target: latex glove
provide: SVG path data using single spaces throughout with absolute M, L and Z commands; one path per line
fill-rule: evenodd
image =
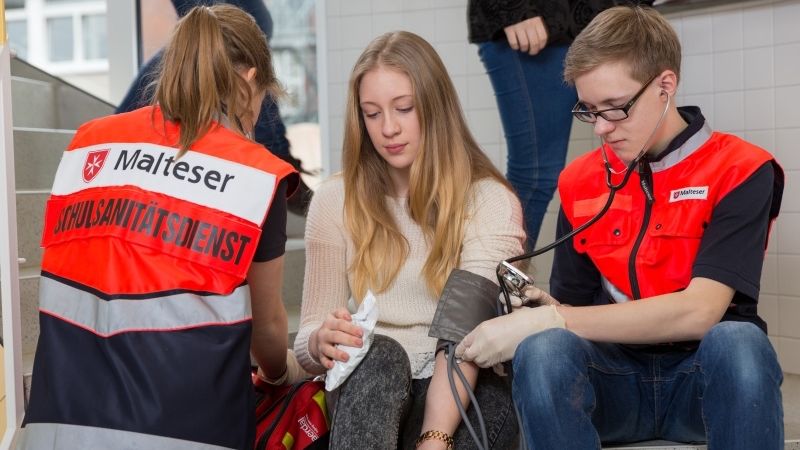
M 271 385 L 278 386 L 293 384 L 311 376 L 302 367 L 297 360 L 293 350 L 289 349 L 287 350 L 286 369 L 280 377 L 276 379 L 269 379 L 259 366 L 257 374 L 262 380 Z
M 546 28 L 542 17 L 537 16 L 506 27 L 504 29 L 509 45 L 513 49 L 532 55 L 536 54 L 546 46 L 548 37 Z
M 521 341 L 528 336 L 552 328 L 565 328 L 565 321 L 558 311 L 555 305 L 546 305 L 541 307 L 516 309 L 510 314 L 504 315 L 481 323 L 460 342 L 456 348 L 455 353 L 456 357 L 466 361 L 471 361 L 481 367 L 486 368 L 512 359 L 515 351 Z
M 560 305 L 560 302 L 551 296 L 548 293 L 533 285 L 529 285 L 525 287 L 522 298 L 513 295 L 509 295 L 513 311 L 523 306 L 559 305 Z M 501 293 L 498 298 L 502 306 L 505 313 L 508 313 L 507 308 L 503 294 Z
M 560 305 L 560 302 L 554 298 L 547 292 L 533 285 L 527 285 L 523 293 L 527 300 L 524 304 L 541 306 L 546 305 Z

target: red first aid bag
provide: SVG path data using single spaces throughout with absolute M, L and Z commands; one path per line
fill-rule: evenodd
M 307 380 L 290 385 L 277 387 L 267 384 L 253 372 L 253 381 L 256 394 L 256 435 L 255 450 L 311 450 L 328 448 L 329 424 L 325 400 L 324 382 Z

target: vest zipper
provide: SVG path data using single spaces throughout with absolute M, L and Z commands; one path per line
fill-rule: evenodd
M 628 268 L 632 294 L 634 300 L 639 300 L 641 296 L 636 269 L 636 256 L 649 224 L 654 198 L 652 188 L 653 184 L 652 179 L 652 171 L 648 162 L 644 159 L 638 163 L 638 172 L 640 179 L 640 185 L 645 197 L 645 209 L 643 217 L 643 222 L 629 257 Z

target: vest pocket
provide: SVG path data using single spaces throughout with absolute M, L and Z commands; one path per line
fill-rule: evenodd
M 609 210 L 604 217 L 584 231 L 574 237 L 575 248 L 580 252 L 585 252 L 588 250 L 595 250 L 600 247 L 607 246 L 612 246 L 616 247 L 624 245 L 629 242 L 632 238 L 631 220 L 629 211 Z
M 698 205 L 699 201 L 686 201 L 672 204 L 655 209 L 647 231 L 652 237 L 661 238 L 687 238 L 698 239 L 702 237 L 708 224 L 710 219 L 709 212 L 703 205 Z

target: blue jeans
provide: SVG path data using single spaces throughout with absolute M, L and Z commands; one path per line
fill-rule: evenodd
M 564 45 L 548 46 L 534 56 L 511 49 L 506 41 L 492 41 L 479 44 L 479 54 L 493 87 L 507 144 L 507 177 L 519 196 L 523 209 L 529 249 L 535 245 L 544 215 L 555 190 L 559 173 L 564 168 L 572 120 L 571 110 L 577 100 L 575 89 L 565 84 L 562 77 L 563 63 L 568 47 Z
M 552 329 L 528 337 L 519 345 L 513 360 L 514 378 L 512 387 L 514 401 L 523 421 L 523 428 L 529 447 L 536 450 L 568 448 L 583 449 L 600 448 L 601 443 L 620 443 L 659 439 L 681 442 L 708 442 L 708 449 L 782 449 L 784 444 L 781 391 L 782 372 L 774 352 L 765 334 L 752 323 L 722 322 L 711 328 L 696 351 L 648 352 L 620 345 L 590 342 L 565 329 Z

